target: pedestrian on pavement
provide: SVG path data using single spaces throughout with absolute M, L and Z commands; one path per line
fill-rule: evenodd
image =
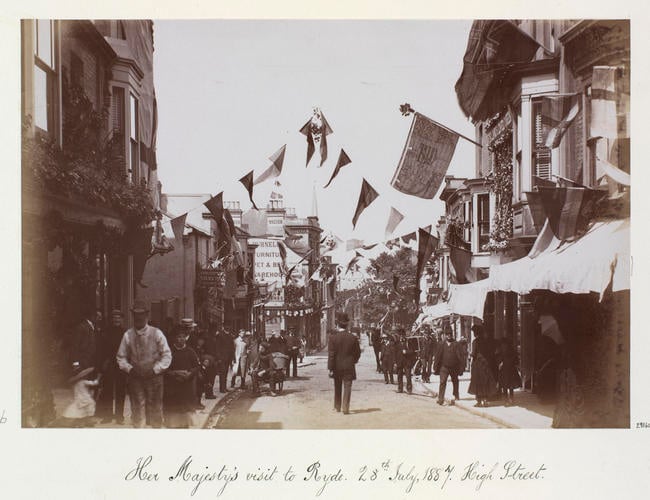
M 412 394 L 412 370 L 416 360 L 416 353 L 415 351 L 408 341 L 405 335 L 405 331 L 403 328 L 399 328 L 396 333 L 397 340 L 395 354 L 397 370 L 398 388 L 397 393 L 403 393 L 404 389 L 404 377 L 406 377 L 406 389 L 408 394 Z
M 219 328 L 216 336 L 214 345 L 215 353 L 214 352 L 216 366 L 215 368 L 216 374 L 219 378 L 219 390 L 222 394 L 228 392 L 227 387 L 227 378 L 229 368 L 234 358 L 234 342 L 232 337 L 223 328 Z
M 290 330 L 289 335 L 287 338 L 287 353 L 289 357 L 289 361 L 287 365 L 286 372 L 286 376 L 289 377 L 290 371 L 291 366 L 293 366 L 293 378 L 297 378 L 297 366 L 298 362 L 299 352 L 301 345 L 299 338 L 296 335 L 294 330 Z
M 133 426 L 137 428 L 143 427 L 145 423 L 159 429 L 162 424 L 163 373 L 169 366 L 171 362 L 171 351 L 163 333 L 158 329 L 148 325 L 148 309 L 143 301 L 134 301 L 132 310 L 134 326 L 126 331 L 123 336 L 116 357 L 119 368 L 128 374 L 127 384 L 131 406 L 131 415 Z
M 475 338 L 472 344 L 472 353 L 471 378 L 468 393 L 475 395 L 477 402 L 474 406 L 481 407 L 488 407 L 488 398 L 492 396 L 497 392 L 496 381 L 492 372 L 490 360 L 494 358 L 494 354 L 492 348 L 492 344 L 484 335 L 484 331 L 482 325 L 474 325 L 472 328 Z
M 369 338 L 374 351 L 376 363 L 376 368 L 378 373 L 382 373 L 381 355 L 382 347 L 381 334 L 379 329 L 373 326 L 371 328 L 371 332 Z
M 116 358 L 124 331 L 122 323 L 122 312 L 118 309 L 113 309 L 111 313 L 111 323 L 103 335 L 103 360 L 101 389 L 97 403 L 97 412 L 103 423 L 109 423 L 114 421 L 118 424 L 124 424 L 124 409 L 126 394 L 126 374 L 119 369 Z
M 234 388 L 237 376 L 240 376 L 241 381 L 240 386 L 241 389 L 245 389 L 245 384 L 247 360 L 247 355 L 248 343 L 245 338 L 246 334 L 245 330 L 241 329 L 238 334 L 238 336 L 234 341 L 234 357 L 232 365 L 232 369 L 231 388 Z
M 444 405 L 444 398 L 446 389 L 447 379 L 451 377 L 453 389 L 453 398 L 449 405 L 454 405 L 455 401 L 459 399 L 459 375 L 462 375 L 464 370 L 457 343 L 454 338 L 453 332 L 451 328 L 447 327 L 445 331 L 445 339 L 439 345 L 435 356 L 434 369 L 434 374 L 440 376 L 437 404 Z
M 505 337 L 501 339 L 497 355 L 498 363 L 498 382 L 499 388 L 506 401 L 504 405 L 511 406 L 514 404 L 514 389 L 522 386 L 521 377 L 517 368 L 518 362 L 518 356 L 511 342 Z
M 176 331 L 171 349 L 172 357 L 170 365 L 164 376 L 164 389 L 163 404 L 165 424 L 169 428 L 188 428 L 190 424 L 190 416 L 196 405 L 196 379 L 199 369 L 199 360 L 194 350 L 187 345 L 191 330 L 193 326 L 184 325 L 182 320 L 181 327 Z
M 434 355 L 437 349 L 437 342 L 434 336 L 430 330 L 425 330 L 424 339 L 421 353 L 420 353 L 422 364 L 422 381 L 426 383 L 431 383 L 430 378 L 432 371 Z
M 392 337 L 385 333 L 381 337 L 381 364 L 385 382 L 385 384 L 394 384 L 394 372 L 393 370 L 395 362 L 395 342 Z
M 337 318 L 337 330 L 330 338 L 330 342 L 328 356 L 328 364 L 329 376 L 334 379 L 334 409 L 338 412 L 343 411 L 343 414 L 349 414 L 352 383 L 356 378 L 356 373 L 355 366 L 359 359 L 361 352 L 357 336 L 351 334 L 348 330 L 349 319 L 348 315 L 344 313 L 340 313 Z
M 204 409 L 205 407 L 202 403 L 202 398 L 205 394 L 205 399 L 216 399 L 213 391 L 213 387 L 215 376 L 214 368 L 215 360 L 214 356 L 208 353 L 205 334 L 201 334 L 197 338 L 195 351 L 198 357 L 200 364 L 199 370 L 197 374 L 197 384 L 198 388 L 195 409 Z
M 101 338 L 100 329 L 102 318 L 101 312 L 96 310 L 92 306 L 88 305 L 85 309 L 82 320 L 73 330 L 71 336 L 70 356 L 71 370 L 84 369 L 91 367 L 95 368 L 101 366 Z

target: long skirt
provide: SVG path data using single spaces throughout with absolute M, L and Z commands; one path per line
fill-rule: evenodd
M 467 392 L 478 397 L 487 397 L 497 393 L 497 385 L 491 370 L 487 361 L 483 356 L 479 356 L 473 360 L 471 368 L 471 381 Z

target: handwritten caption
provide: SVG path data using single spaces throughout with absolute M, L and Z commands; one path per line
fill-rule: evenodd
M 0 416 L 0 424 L 5 424 L 7 421 L 7 419 L 4 408 L 3 410 L 2 408 L 2 412 Z
M 487 484 L 497 482 L 527 482 L 543 480 L 547 469 L 545 464 L 524 464 L 515 460 L 487 464 L 476 461 L 459 466 L 452 464 L 415 465 L 388 459 L 374 466 L 368 465 L 347 469 L 335 466 L 329 467 L 317 460 L 305 466 L 290 466 L 282 470 L 278 466 L 258 467 L 254 470 L 245 470 L 237 466 L 229 465 L 211 466 L 196 462 L 191 455 L 185 458 L 178 467 L 164 473 L 155 466 L 153 456 L 138 457 L 133 468 L 123 477 L 126 482 L 159 482 L 180 483 L 188 486 L 187 494 L 194 497 L 198 492 L 212 488 L 218 497 L 229 491 L 229 486 L 236 483 L 269 483 L 273 482 L 300 483 L 310 486 L 316 498 L 330 492 L 335 493 L 335 489 L 346 482 L 371 483 L 391 483 L 397 485 L 406 495 L 423 488 L 444 490 L 452 481 L 471 486 L 476 492 L 487 488 Z

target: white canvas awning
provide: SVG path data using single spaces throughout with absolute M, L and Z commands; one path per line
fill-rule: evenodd
M 507 264 L 490 267 L 490 290 L 511 291 L 524 294 L 536 289 L 547 290 L 557 293 L 574 293 L 579 294 L 595 292 L 602 295 L 611 283 L 613 292 L 630 288 L 630 223 L 629 219 L 596 222 L 590 226 L 586 234 L 573 242 L 562 242 L 553 237 L 547 225 L 542 230 L 529 256 Z

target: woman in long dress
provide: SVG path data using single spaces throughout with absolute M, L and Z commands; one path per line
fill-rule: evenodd
M 164 384 L 163 407 L 165 419 L 165 425 L 170 428 L 188 428 L 190 424 L 190 416 L 196 405 L 196 396 L 195 383 L 199 368 L 199 360 L 194 350 L 187 346 L 188 332 L 181 328 L 175 333 L 172 348 L 172 360 L 168 370 L 165 374 Z
M 510 406 L 514 404 L 514 389 L 521 387 L 521 378 L 517 369 L 518 361 L 518 356 L 511 342 L 503 338 L 500 343 L 498 354 L 499 367 L 498 378 L 499 387 L 506 400 L 505 406 Z
M 473 325 L 472 330 L 476 336 L 472 344 L 472 350 L 471 355 L 472 359 L 470 384 L 468 389 L 468 393 L 475 395 L 477 402 L 474 406 L 481 407 L 488 407 L 488 398 L 497 392 L 496 382 L 490 366 L 490 363 L 494 355 L 491 348 L 492 344 L 484 335 L 482 326 L 478 325 Z

